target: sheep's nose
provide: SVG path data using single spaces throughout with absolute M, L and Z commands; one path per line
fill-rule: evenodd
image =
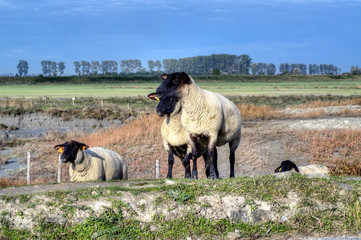
M 164 110 L 163 108 L 158 106 L 156 110 L 157 115 L 161 117 L 165 115 Z
M 156 111 L 157 115 L 161 117 L 165 115 L 166 114 L 160 111 Z

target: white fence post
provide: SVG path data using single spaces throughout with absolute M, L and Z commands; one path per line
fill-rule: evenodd
M 62 165 L 61 156 L 62 155 L 58 154 L 58 175 L 57 182 L 60 183 L 61 183 L 62 173 Z
M 27 152 L 27 185 L 30 185 L 30 173 L 31 165 L 30 156 L 30 152 Z
M 156 160 L 155 167 L 155 175 L 156 179 L 160 178 L 160 165 L 159 160 Z

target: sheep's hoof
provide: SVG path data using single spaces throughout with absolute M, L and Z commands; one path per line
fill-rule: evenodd
M 198 173 L 196 172 L 192 174 L 192 178 L 194 179 L 198 179 Z
M 215 173 L 211 173 L 209 177 L 209 179 L 216 180 L 217 178 L 216 174 Z
M 191 174 L 190 173 L 186 173 L 185 175 L 185 179 L 190 179 L 191 178 Z

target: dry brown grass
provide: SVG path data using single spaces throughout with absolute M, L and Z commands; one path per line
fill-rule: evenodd
M 356 98 L 358 99 L 345 99 L 334 101 L 321 101 L 323 100 L 312 101 L 305 104 L 303 104 L 288 106 L 286 107 L 293 109 L 298 109 L 317 108 L 334 106 L 338 106 L 357 105 L 361 105 L 361 98 Z
M 307 131 L 302 133 L 301 137 L 308 142 L 309 150 L 312 154 L 313 160 L 331 168 L 331 175 L 361 175 L 361 130 L 341 129 L 325 129 L 327 130 L 313 131 Z
M 361 106 L 361 98 L 358 99 L 352 99 L 333 101 L 323 101 L 319 100 L 310 102 L 306 104 L 294 105 L 288 107 L 287 109 L 292 110 L 290 111 L 280 110 L 268 105 L 243 104 L 237 105 L 238 108 L 244 120 L 256 120 L 283 119 L 306 118 L 314 118 L 330 116 L 361 116 L 361 109 L 353 108 L 343 108 L 331 110 L 324 109 L 327 107 L 344 106 Z
M 26 184 L 26 180 L 24 179 L 7 178 L 1 177 L 0 180 L 0 188 L 8 187 L 13 186 L 22 186 Z
M 259 106 L 254 104 L 240 104 L 242 105 L 238 105 L 238 108 L 241 113 L 242 119 L 246 120 L 250 120 L 259 119 L 264 120 L 277 118 L 281 118 L 282 114 L 272 107 L 267 105 L 263 105 Z

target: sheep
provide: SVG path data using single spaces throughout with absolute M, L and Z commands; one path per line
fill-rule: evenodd
M 212 180 L 217 178 L 213 162 L 214 156 L 214 150 L 216 146 L 221 146 L 228 143 L 230 148 L 230 154 L 229 158 L 230 164 L 230 177 L 234 177 L 235 152 L 240 142 L 241 136 L 241 115 L 237 107 L 229 100 L 222 95 L 204 90 L 198 87 L 194 80 L 187 74 L 183 72 L 175 72 L 177 73 L 163 74 L 162 77 L 163 81 L 156 91 L 157 96 L 160 100 L 157 109 L 161 114 L 169 114 L 173 112 L 175 108 L 174 101 L 166 100 L 165 96 L 180 102 L 182 108 L 181 113 L 181 123 L 187 132 L 186 136 L 192 147 L 192 154 L 193 160 L 197 155 L 197 149 L 196 145 L 199 140 L 207 146 L 207 162 L 210 168 L 210 174 L 209 176 Z
M 161 134 L 164 148 L 168 154 L 168 169 L 167 178 L 172 178 L 172 172 L 174 161 L 174 154 L 181 159 L 182 163 L 185 168 L 185 178 L 189 178 L 191 177 L 197 179 L 198 177 L 197 166 L 197 162 L 193 161 L 193 170 L 191 175 L 190 169 L 191 147 L 187 140 L 186 135 L 185 129 L 181 126 L 181 116 L 180 112 L 181 108 L 179 103 L 177 101 L 176 103 L 175 110 L 171 114 L 167 114 L 166 118 L 163 122 L 161 128 Z M 197 159 L 201 154 L 206 162 L 207 157 L 206 153 L 207 153 L 205 146 L 201 144 L 197 144 L 197 148 L 199 149 Z M 147 95 L 150 99 L 160 101 L 157 97 L 155 93 L 152 93 Z M 215 152 L 215 156 L 214 163 L 216 170 L 217 177 L 219 176 L 217 166 L 217 152 Z M 209 172 L 209 168 L 206 163 L 206 174 L 208 178 Z M 168 99 L 168 101 L 175 101 L 172 99 Z
M 116 179 L 128 179 L 127 164 L 119 154 L 106 148 L 100 147 L 89 148 L 86 144 L 78 142 L 73 139 L 62 144 L 57 145 L 53 147 L 61 154 L 61 159 L 63 163 L 70 162 L 69 169 L 70 181 L 99 181 L 97 180 L 106 181 Z
M 275 173 L 280 172 L 291 171 L 293 168 L 296 172 L 300 172 L 296 164 L 289 160 L 286 160 L 281 162 L 281 166 L 280 166 L 275 169 Z
M 297 165 L 291 161 L 289 160 L 284 160 L 286 161 L 282 161 L 281 166 L 277 167 L 275 171 L 276 173 L 281 172 L 290 171 L 293 169 L 297 172 L 301 173 L 303 175 L 315 175 L 324 176 L 329 175 L 329 170 L 326 166 L 322 165 L 315 165 L 315 164 L 304 166 L 297 167 Z

